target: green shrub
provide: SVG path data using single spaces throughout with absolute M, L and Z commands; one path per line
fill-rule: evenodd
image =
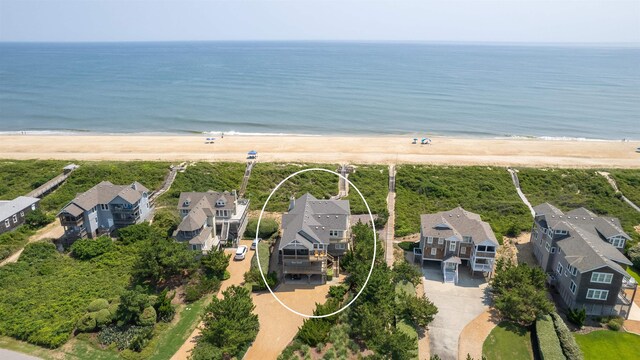
M 33 265 L 45 261 L 57 259 L 60 257 L 55 245 L 49 241 L 41 241 L 32 243 L 26 245 L 24 249 L 19 258 L 18 262 Z
M 329 288 L 329 292 L 328 293 L 329 297 L 335 298 L 339 300 L 342 300 L 346 294 L 348 290 L 348 289 L 345 285 L 339 284 L 341 285 L 334 285 Z
M 140 351 L 144 347 L 153 334 L 153 326 L 133 326 L 123 327 L 111 326 L 105 328 L 98 333 L 98 340 L 100 344 L 107 346 L 114 344 L 118 350 L 131 349 L 136 351 Z
M 246 283 L 252 283 L 252 291 L 256 292 L 268 290 L 261 275 L 259 270 L 257 268 L 253 268 L 244 274 L 244 279 Z M 272 290 L 278 285 L 278 280 L 277 273 L 273 272 L 265 275 L 267 283 Z
M 29 237 L 33 235 L 35 232 L 26 226 L 19 226 L 18 228 L 12 231 L 0 234 L 0 260 L 4 260 L 23 247 L 28 244 Z
M 278 223 L 273 219 L 262 218 L 260 222 L 260 228 L 258 232 L 258 238 L 267 239 L 271 238 L 275 234 L 277 234 L 279 227 Z M 248 221 L 244 237 L 251 239 L 256 239 L 256 231 L 258 222 L 258 218 L 252 218 Z
M 76 327 L 79 332 L 91 332 L 95 330 L 97 325 L 96 317 L 96 313 L 87 313 L 79 319 L 77 323 L 76 322 Z
M 166 322 L 170 322 L 174 318 L 175 314 L 175 309 L 171 302 L 174 297 L 175 297 L 175 293 L 172 294 L 172 296 L 168 296 L 168 289 L 165 288 L 160 294 L 155 302 L 154 307 L 156 310 L 158 321 Z
M 584 308 L 580 309 L 568 309 L 567 314 L 567 319 L 574 324 L 580 328 L 582 328 L 586 319 L 586 310 L 587 309 Z
M 90 312 L 96 312 L 104 309 L 108 309 L 109 305 L 109 302 L 105 299 L 94 299 L 87 307 L 87 311 Z
M 180 217 L 174 211 L 167 209 L 158 209 L 155 213 L 153 218 L 153 222 L 152 226 L 158 229 L 167 236 L 171 236 L 177 228 L 181 221 Z
M 536 321 L 535 327 L 538 343 L 539 356 L 541 360 L 565 360 L 558 336 L 556 332 L 555 327 L 550 315 L 544 315 Z
M 200 259 L 201 267 L 204 271 L 207 276 L 214 277 L 218 278 L 219 280 L 223 280 L 225 272 L 228 266 L 232 254 L 227 254 L 223 251 L 211 251 Z
M 25 217 L 25 225 L 31 229 L 34 230 L 41 228 L 52 222 L 55 218 L 53 216 L 49 215 L 39 208 L 28 213 Z
M 105 308 L 98 311 L 93 314 L 95 314 L 96 326 L 99 328 L 103 328 L 107 325 L 111 324 L 113 320 L 113 316 L 108 309 Z
M 414 285 L 418 285 L 421 281 L 422 276 L 422 272 L 415 266 L 409 263 L 405 260 L 395 262 L 393 269 L 393 281 L 397 283 L 404 281 L 410 282 Z
M 297 338 L 307 345 L 312 346 L 316 346 L 317 344 L 326 342 L 328 339 L 328 335 L 332 325 L 328 322 L 321 319 L 315 319 L 305 319 L 302 326 L 298 330 Z
M 185 287 L 184 296 L 184 300 L 187 302 L 193 302 L 198 300 L 208 293 L 216 292 L 220 288 L 221 282 L 220 280 L 214 277 L 210 278 L 203 276 L 198 273 L 197 272 Z
M 102 236 L 95 239 L 80 239 L 74 242 L 70 249 L 73 256 L 79 259 L 83 260 L 87 260 L 101 255 L 110 251 L 114 250 L 115 247 L 110 237 L 106 236 Z
M 639 243 L 627 249 L 627 254 L 632 262 L 635 268 L 640 269 L 640 243 Z
M 119 302 L 114 302 L 109 305 L 108 310 L 112 317 L 115 318 L 119 307 Z
M 607 327 L 611 330 L 615 331 L 619 331 L 622 327 L 623 325 L 624 319 L 620 317 L 614 317 L 607 322 Z
M 155 324 L 157 320 L 157 315 L 155 310 L 153 307 L 149 306 L 149 307 L 145 308 L 139 318 L 138 323 L 141 326 L 151 326 Z
M 568 328 L 564 322 L 560 315 L 555 312 L 551 312 L 550 314 L 553 320 L 554 325 L 564 354 L 567 360 L 583 360 L 584 358 L 582 352 L 575 339 L 573 335 Z

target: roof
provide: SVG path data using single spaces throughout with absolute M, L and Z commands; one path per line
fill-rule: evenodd
M 448 238 L 449 239 L 462 241 L 464 236 L 469 236 L 475 244 L 479 244 L 488 241 L 498 246 L 498 242 L 490 226 L 487 222 L 482 221 L 480 215 L 464 210 L 461 206 L 451 210 L 432 214 L 425 214 L 421 215 L 421 232 L 423 236 L 428 237 Z
M 12 200 L 0 203 L 0 220 L 4 221 L 19 212 L 30 207 L 32 205 L 38 203 L 40 199 L 33 197 L 20 196 Z
M 279 244 L 279 249 L 297 241 L 302 246 L 312 250 L 312 243 L 329 244 L 329 230 L 335 230 L 344 231 L 348 230 L 350 211 L 349 200 L 320 200 L 314 197 L 311 194 L 307 193 L 298 198 L 293 201 L 293 205 L 288 213 L 283 214 L 282 219 L 282 228 L 283 232 L 282 239 Z
M 558 239 L 557 243 L 570 265 L 575 267 L 582 273 L 606 266 L 626 275 L 626 270 L 619 264 L 628 265 L 632 264 L 619 250 L 605 240 L 610 237 L 620 235 L 628 240 L 630 238 L 623 230 L 618 219 L 604 216 L 599 216 L 587 209 L 580 208 L 569 211 L 566 214 L 549 204 L 542 204 L 535 207 L 537 221 L 542 225 L 553 230 L 568 230 L 568 236 Z
M 184 209 L 189 210 L 193 209 L 204 198 L 207 203 L 203 203 L 202 206 L 212 209 L 230 210 L 234 211 L 236 206 L 237 194 L 226 191 L 222 192 L 211 191 L 204 192 L 181 192 L 178 204 L 178 210 Z M 224 205 L 217 205 L 219 200 L 223 201 Z
M 116 198 L 119 197 L 129 203 L 133 204 L 141 199 L 144 193 L 148 193 L 150 191 L 141 184 L 137 182 L 127 185 L 115 185 L 108 181 L 103 181 L 93 187 L 87 191 L 76 196 L 61 212 L 66 212 L 73 214 L 79 215 L 77 208 L 81 209 L 82 212 L 87 211 L 100 204 L 108 204 Z

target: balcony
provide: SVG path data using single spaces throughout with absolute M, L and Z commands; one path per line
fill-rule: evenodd
M 477 263 L 471 266 L 473 271 L 490 272 L 494 269 L 493 268 L 492 264 L 479 264 Z
M 475 251 L 473 255 L 477 258 L 495 258 L 496 253 L 494 252 L 496 251 Z
M 75 217 L 69 216 L 63 216 L 59 217 L 61 225 L 64 227 L 79 227 L 83 225 L 84 221 L 82 216 Z
M 130 207 L 119 205 L 111 205 L 111 210 L 113 214 L 123 214 L 121 213 L 128 214 L 133 213 L 138 211 L 139 207 L 139 203 L 134 206 L 130 206 Z

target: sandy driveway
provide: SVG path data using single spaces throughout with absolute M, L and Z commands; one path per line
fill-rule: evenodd
M 249 270 L 251 262 L 251 255 L 252 257 L 254 252 L 250 251 L 246 259 L 241 261 L 235 261 L 232 259 L 227 269 L 231 274 L 230 278 L 223 282 L 217 296 L 222 299 L 222 291 L 233 285 L 241 285 L 244 281 L 244 273 Z M 198 326 L 193 332 L 187 340 L 170 360 L 187 360 L 191 351 L 195 346 L 195 339 L 200 334 L 200 330 Z M 242 240 L 241 243 L 245 245 L 250 246 L 252 240 Z M 230 254 L 235 254 L 235 248 L 232 249 L 226 249 L 225 251 Z
M 459 281 L 457 285 L 442 282 L 442 273 L 438 263 L 433 266 L 423 267 L 423 282 L 426 296 L 438 307 L 438 313 L 433 321 L 429 326 L 430 349 L 431 355 L 437 354 L 444 360 L 458 360 L 458 353 L 459 337 L 465 327 L 482 313 L 489 309 L 488 305 L 489 301 L 485 291 L 487 285 L 483 278 L 479 276 L 471 278 L 468 272 L 468 268 L 463 266 L 459 267 Z
M 277 302 L 271 294 L 267 293 L 254 294 L 253 299 L 260 322 L 260 330 L 255 341 L 244 357 L 245 360 L 275 360 L 294 337 L 303 322 L 304 318 L 287 310 Z M 312 314 L 316 303 L 325 303 L 330 284 L 312 286 L 284 284 L 278 287 L 275 293 L 283 303 L 297 311 L 306 314 Z

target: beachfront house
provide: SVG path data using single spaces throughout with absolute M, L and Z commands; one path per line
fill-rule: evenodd
M 350 211 L 349 200 L 320 200 L 307 193 L 296 199 L 292 198 L 288 211 L 282 215 L 282 235 L 272 256 L 278 256 L 277 261 L 283 282 L 290 279 L 294 279 L 305 276 L 308 283 L 325 283 L 327 279 L 327 270 L 332 267 L 332 271 L 336 271 L 339 265 L 339 260 L 348 250 L 350 246 Z
M 185 192 L 181 193 L 177 207 L 182 219 L 173 236 L 177 241 L 188 241 L 191 249 L 206 252 L 224 245 L 236 246 L 243 234 L 247 224 L 247 215 L 250 201 L 238 198 L 237 192 L 221 192 L 209 191 L 207 192 Z
M 535 216 L 530 240 L 535 258 L 539 264 L 548 274 L 548 281 L 558 292 L 563 305 L 568 308 L 585 308 L 587 314 L 601 316 L 618 315 L 627 318 L 635 296 L 637 284 L 625 269 L 632 264 L 623 254 L 625 243 L 631 238 L 623 231 L 619 219 L 606 216 L 599 216 L 584 208 L 579 208 L 565 213 L 547 202 L 534 207 Z
M 458 265 L 467 265 L 472 275 L 477 272 L 489 275 L 494 271 L 494 261 L 499 244 L 489 224 L 481 220 L 480 215 L 464 210 L 461 206 L 451 210 L 432 214 L 421 214 L 421 228 L 419 246 L 414 249 L 415 260 L 421 263 L 434 262 L 440 263 L 443 274 L 443 282 L 458 283 Z
M 139 223 L 147 219 L 153 210 L 149 200 L 149 190 L 141 184 L 137 182 L 127 185 L 115 185 L 108 181 L 103 181 L 87 191 L 78 195 L 63 208 L 57 215 L 65 231 L 65 242 L 73 241 L 79 238 L 93 238 L 103 235 L 109 235 L 116 229 Z
M 21 196 L 9 201 L 0 200 L 0 234 L 11 231 L 23 224 L 28 213 L 37 209 L 40 199 L 34 197 Z

